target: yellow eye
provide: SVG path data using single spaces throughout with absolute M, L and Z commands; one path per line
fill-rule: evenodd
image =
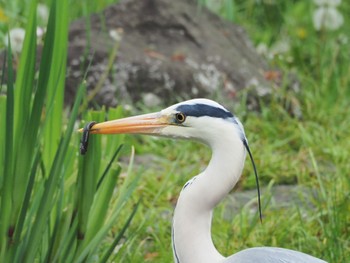
M 176 113 L 175 116 L 177 122 L 179 123 L 183 123 L 186 119 L 186 115 L 180 112 L 181 113 Z

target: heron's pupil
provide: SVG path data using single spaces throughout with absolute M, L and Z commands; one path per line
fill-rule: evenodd
M 185 121 L 185 115 L 182 113 L 177 113 L 176 116 L 177 121 L 181 123 Z

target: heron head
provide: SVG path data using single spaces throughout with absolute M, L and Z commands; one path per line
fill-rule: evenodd
M 239 120 L 229 111 L 219 104 L 211 100 L 205 99 L 194 99 L 176 104 L 169 107 L 158 112 L 120 119 L 94 124 L 90 130 L 90 134 L 119 134 L 123 133 L 144 134 L 161 136 L 177 138 L 194 139 L 210 144 L 218 138 L 225 135 L 234 136 L 241 140 L 246 140 L 243 127 Z

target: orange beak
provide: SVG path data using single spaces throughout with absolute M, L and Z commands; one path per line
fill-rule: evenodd
M 160 134 L 160 131 L 165 127 L 171 124 L 168 116 L 162 116 L 160 112 L 156 112 L 158 113 L 153 113 L 147 114 L 131 117 L 98 123 L 92 126 L 89 132 L 91 134 Z M 80 129 L 79 132 L 83 132 L 83 129 Z

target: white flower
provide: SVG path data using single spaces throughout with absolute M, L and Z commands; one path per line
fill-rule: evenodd
M 10 36 L 11 47 L 12 51 L 19 53 L 20 53 L 22 49 L 25 36 L 25 30 L 22 28 L 14 28 L 10 30 L 6 38 L 5 39 L 5 45 L 8 46 L 8 36 Z
M 113 29 L 109 30 L 109 36 L 114 40 L 118 42 L 120 42 L 122 39 L 123 33 L 123 29 L 121 28 L 116 28 L 118 29 Z
M 43 36 L 45 32 L 45 30 L 43 28 L 39 27 L 37 27 L 36 30 L 36 34 L 39 39 L 41 39 Z
M 8 33 L 5 38 L 5 46 L 8 46 L 8 36 L 10 36 L 11 48 L 13 52 L 20 53 L 23 47 L 23 45 L 25 37 L 25 30 L 22 28 L 12 28 Z M 45 30 L 39 27 L 36 28 L 36 32 L 38 43 L 41 40 L 45 32 Z
M 323 7 L 318 7 L 314 12 L 313 16 L 313 20 L 314 28 L 317 30 L 326 29 L 331 30 L 335 30 L 339 28 L 344 22 L 344 20 L 342 14 L 334 7 L 325 7 L 321 6 Z

